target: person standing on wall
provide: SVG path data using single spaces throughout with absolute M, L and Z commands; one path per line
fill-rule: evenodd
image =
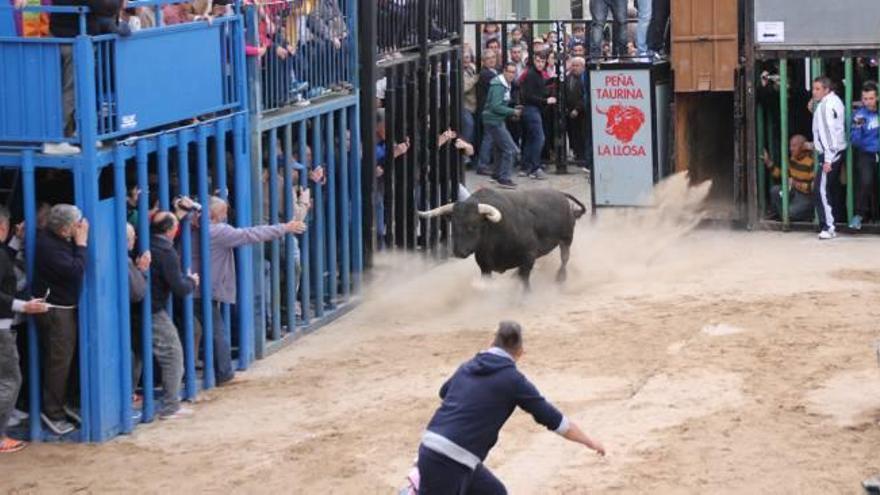
M 832 193 L 834 184 L 839 175 L 845 159 L 845 151 L 847 146 L 845 124 L 845 109 L 842 101 L 832 90 L 831 79 L 822 75 L 814 80 L 812 89 L 813 99 L 813 133 L 815 150 L 822 156 L 822 169 L 815 179 L 814 188 L 814 199 L 818 213 L 821 229 L 818 239 L 829 240 L 836 237 L 835 220 L 832 207 L 834 203 Z

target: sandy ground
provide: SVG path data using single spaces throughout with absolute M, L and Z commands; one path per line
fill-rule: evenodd
M 533 277 L 534 293 L 524 297 L 511 274 L 482 284 L 472 260 L 455 260 L 433 268 L 417 258 L 397 257 L 379 260 L 379 279 L 353 313 L 253 367 L 242 384 L 203 395 L 193 419 L 143 426 L 133 435 L 101 445 L 39 445 L 0 460 L 0 491 L 11 493 L 391 493 L 400 485 L 416 451 L 419 435 L 438 404 L 437 389 L 454 368 L 486 345 L 499 318 L 513 318 L 525 325 L 527 353 L 520 367 L 553 402 L 607 445 L 609 456 L 603 459 L 540 428 L 523 412 L 514 413 L 487 462 L 514 494 L 625 493 L 860 493 L 859 481 L 880 471 L 880 369 L 875 351 L 880 313 L 880 273 L 877 237 L 847 238 L 820 244 L 812 235 L 693 230 L 703 190 L 688 190 L 676 179 L 658 194 L 658 209 L 601 214 L 597 222 L 580 222 L 568 284 L 559 288 L 552 280 L 559 261 L 554 254 L 540 262 Z

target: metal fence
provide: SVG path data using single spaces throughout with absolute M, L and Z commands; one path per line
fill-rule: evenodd
M 360 129 L 357 97 L 349 93 L 357 87 L 356 10 L 352 1 L 341 2 L 341 9 L 322 19 L 347 30 L 339 44 L 301 34 L 298 50 L 282 64 L 247 64 L 243 15 L 237 3 L 228 14 L 206 21 L 192 18 L 170 25 L 173 1 L 145 0 L 128 6 L 152 12 L 157 23 L 123 38 L 113 34 L 86 36 L 86 7 L 42 7 L 37 10 L 79 14 L 81 35 L 67 39 L 0 36 L 0 54 L 10 67 L 22 68 L 0 82 L 0 195 L 26 227 L 24 257 L 30 282 L 33 272 L 39 206 L 45 203 L 76 203 L 91 224 L 83 298 L 78 306 L 78 375 L 67 380 L 77 397 L 71 403 L 83 417 L 78 429 L 63 440 L 103 441 L 154 419 L 159 403 L 157 387 L 162 372 L 154 365 L 151 309 L 164 308 L 173 316 L 184 351 L 184 399 L 194 399 L 201 389 L 215 386 L 216 342 L 229 344 L 236 369 L 245 369 L 251 361 L 342 313 L 360 288 L 363 259 Z M 183 269 L 201 272 L 201 287 L 196 294 L 164 301 L 129 304 L 126 223 L 133 222 L 138 234 L 137 254 L 150 248 L 150 210 L 172 208 L 176 197 L 189 195 L 205 207 L 202 215 L 184 217 L 176 244 Z M 210 270 L 206 269 L 212 249 L 208 211 L 212 194 L 229 201 L 231 223 L 235 228 L 284 222 L 299 214 L 309 227 L 305 233 L 236 248 L 236 304 L 215 304 Z M 33 320 L 20 335 L 28 384 L 20 396 L 32 419 L 20 434 L 36 441 L 58 439 L 41 425 L 41 351 Z M 287 74 L 314 89 L 348 81 L 349 88 L 305 94 L 313 105 L 291 105 L 273 78 Z M 294 18 L 295 10 L 309 8 L 313 17 L 332 2 L 295 2 L 263 6 L 271 13 L 265 20 Z M 64 108 L 62 55 L 70 47 L 75 84 L 72 108 Z M 37 145 L 63 141 L 80 146 L 72 156 L 40 154 Z M 278 40 L 288 40 L 292 24 L 283 24 Z M 73 117 L 73 132 L 65 132 L 67 109 Z M 300 17 L 303 29 L 316 29 L 307 18 Z M 143 398 L 138 409 L 131 400 L 135 392 Z M 143 362 L 142 373 L 132 370 L 135 361 Z M 252 22 L 258 7 L 250 7 Z M 155 53 L 177 55 L 155 58 Z
M 828 75 L 837 85 L 836 90 L 844 100 L 847 142 L 852 144 L 853 114 L 857 107 L 855 98 L 866 82 L 880 80 L 880 68 L 871 65 L 871 56 L 866 53 L 864 57 L 789 58 L 772 54 L 760 63 L 763 71 L 758 72 L 754 84 L 757 89 L 754 115 L 755 129 L 753 168 L 757 189 L 756 202 L 759 215 L 769 225 L 778 222 L 784 229 L 795 225 L 813 229 L 819 223 L 813 212 L 812 197 L 806 213 L 799 210 L 793 218 L 792 199 L 797 192 L 780 185 L 787 184 L 792 176 L 791 169 L 792 157 L 789 144 L 793 135 L 803 135 L 808 141 L 812 139 L 811 116 L 806 103 L 811 99 L 810 88 L 814 78 Z M 835 218 L 846 220 L 837 222 L 844 226 L 851 222 L 854 216 L 867 214 L 871 221 L 870 229 L 876 232 L 880 214 L 877 202 L 880 194 L 876 179 L 880 171 L 880 167 L 862 178 L 855 168 L 855 150 L 851 144 L 847 146 L 845 164 L 839 177 L 830 177 L 832 194 L 830 199 Z M 857 195 L 862 181 L 872 181 L 875 185 L 870 205 L 863 205 L 866 211 L 857 211 Z M 821 157 L 813 153 L 814 174 L 820 173 Z
M 247 52 L 252 62 L 251 86 L 260 88 L 260 96 L 254 99 L 257 110 L 264 112 L 281 109 L 290 105 L 302 106 L 322 97 L 352 93 L 356 79 L 356 66 L 352 63 L 356 58 L 355 0 L 261 0 L 245 8 L 247 23 Z
M 453 40 L 461 35 L 462 10 L 459 2 L 444 0 L 380 0 L 377 5 L 377 47 L 379 58 L 398 56 L 397 54 L 419 48 L 422 43 L 419 33 L 424 33 L 426 42 L 432 44 Z

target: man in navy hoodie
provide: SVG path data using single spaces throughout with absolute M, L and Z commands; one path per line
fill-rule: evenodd
M 565 417 L 541 395 L 534 385 L 516 368 L 516 361 L 523 356 L 522 330 L 518 323 L 506 321 L 500 323 L 492 347 L 462 365 L 440 389 L 440 397 L 444 401 L 430 422 L 422 438 L 418 459 L 420 479 L 419 493 L 423 495 L 478 494 L 507 494 L 505 487 L 482 463 L 497 440 L 499 431 L 517 406 L 533 416 L 536 421 L 568 440 L 580 443 L 604 456 L 605 451 L 601 443 L 584 434 L 579 427 Z
M 863 220 L 871 215 L 877 174 L 877 156 L 880 151 L 880 119 L 878 119 L 878 88 L 876 83 L 866 82 L 862 90 L 862 106 L 855 113 L 853 117 L 851 140 L 855 153 L 855 160 L 858 177 L 858 188 L 856 210 L 856 214 L 851 221 L 850 227 L 855 230 L 860 230 Z

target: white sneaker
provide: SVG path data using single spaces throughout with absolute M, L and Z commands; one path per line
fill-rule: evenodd
M 836 234 L 835 231 L 831 230 L 823 230 L 823 231 L 819 233 L 818 238 L 821 240 L 830 240 L 836 238 Z
M 80 415 L 72 408 L 66 405 L 62 408 L 69 419 L 78 424 L 82 424 L 82 420 Z
M 73 431 L 76 429 L 75 426 L 66 420 L 52 420 L 45 415 L 46 414 L 41 414 L 41 418 L 48 428 L 56 434 L 59 435 L 64 435 Z
M 29 418 L 29 414 L 26 412 L 16 409 L 12 409 L 14 410 L 10 413 L 10 417 L 18 419 L 20 421 L 26 420 Z
M 187 418 L 192 417 L 194 413 L 192 409 L 185 407 L 181 406 L 177 411 L 171 414 L 164 415 L 160 415 L 158 419 L 165 420 L 171 420 Z
M 44 143 L 42 149 L 43 154 L 50 155 L 73 155 L 78 154 L 82 151 L 80 148 L 65 142 L 60 143 Z

